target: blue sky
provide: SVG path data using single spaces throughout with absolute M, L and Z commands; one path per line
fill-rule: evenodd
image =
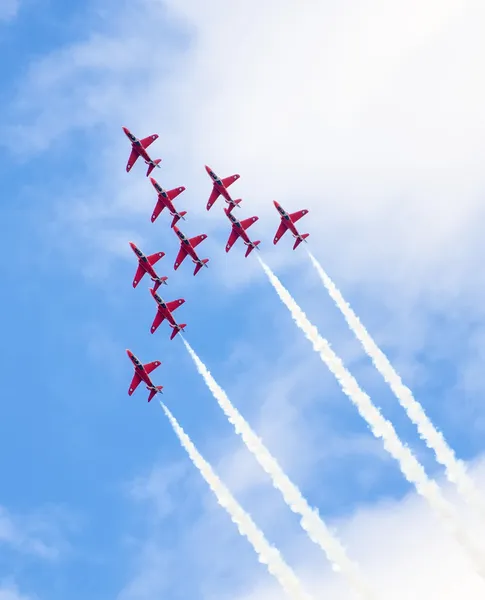
M 156 310 L 145 280 L 132 290 L 136 261 L 127 243 L 134 240 L 145 253 L 166 252 L 156 269 L 170 279 L 161 292 L 166 300 L 187 299 L 175 316 L 188 324 L 186 337 L 313 506 L 332 524 L 382 595 L 406 582 L 417 599 L 428 597 L 427 588 L 451 600 L 455 581 L 471 580 L 468 598 L 482 593 L 460 556 L 445 579 L 439 571 L 457 552 L 378 443 L 294 324 L 251 255 L 247 260 L 239 241 L 227 256 L 224 249 L 229 230 L 220 199 L 208 214 L 204 209 L 211 187 L 204 163 L 223 176 L 241 173 L 232 190 L 244 200 L 237 217 L 261 216 L 249 232 L 260 240 L 263 256 L 433 476 L 442 473 L 331 302 L 301 247 L 293 254 L 291 238 L 271 245 L 279 221 L 272 202 L 276 197 L 287 210 L 310 209 L 300 228 L 310 232 L 311 247 L 458 454 L 475 465 L 478 481 L 485 482 L 479 459 L 484 449 L 483 364 L 485 333 L 482 221 L 485 184 L 482 171 L 484 82 L 478 26 L 484 10 L 459 2 L 348 2 L 337 8 L 327 1 L 303 14 L 292 0 L 269 1 L 254 19 L 255 0 L 228 7 L 220 0 L 211 0 L 204 10 L 196 0 L 85 3 L 75 9 L 55 0 L 20 0 L 0 7 L 1 85 L 3 292 L 2 310 L 3 412 L 0 424 L 0 600 L 103 598 L 138 600 L 164 595 L 173 598 L 277 598 L 280 592 L 185 456 L 157 403 L 147 404 L 144 387 L 128 398 L 132 369 L 124 350 L 129 347 L 143 362 L 162 360 L 152 380 L 164 386 L 164 400 L 232 491 L 311 588 L 348 597 L 349 591 L 299 529 L 297 521 L 232 430 L 195 369 L 179 338 L 171 342 L 165 323 L 152 337 L 149 330 Z M 189 214 L 181 227 L 187 235 L 209 234 L 199 248 L 210 266 L 194 278 L 190 261 L 173 271 L 178 246 L 165 211 L 153 225 L 149 220 L 156 198 L 142 163 L 125 173 L 129 149 L 122 124 L 141 137 L 158 132 L 150 154 L 163 160 L 154 177 L 166 188 L 187 186 L 174 203 Z M 408 573 L 409 548 L 423 559 Z M 388 550 L 391 540 L 400 540 L 401 556 Z

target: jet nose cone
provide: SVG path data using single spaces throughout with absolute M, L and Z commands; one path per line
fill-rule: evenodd
M 208 174 L 210 174 L 211 169 L 210 168 L 209 166 L 205 165 L 205 168 Z
M 124 126 L 122 126 L 122 128 L 125 134 L 128 135 L 129 135 L 130 132 L 128 128 Z
M 274 200 L 273 202 L 275 207 L 277 208 L 279 207 L 279 203 L 278 202 Z
M 129 243 L 130 247 L 134 250 L 136 249 L 136 245 L 132 242 L 130 241 Z
M 127 356 L 128 355 L 131 359 L 132 353 L 129 349 L 128 349 L 126 349 Z
M 154 184 L 154 187 L 157 183 L 156 180 L 152 177 L 150 177 L 150 180 L 153 186 Z

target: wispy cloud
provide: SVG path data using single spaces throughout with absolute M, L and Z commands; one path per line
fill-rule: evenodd
M 37 596 L 27 595 L 20 592 L 18 588 L 14 585 L 8 584 L 4 584 L 0 583 L 0 600 L 33 600 Z
M 20 0 L 3 0 L 0 4 L 0 21 L 7 21 L 11 20 L 15 18 L 19 10 L 20 4 Z
M 38 558 L 49 560 L 58 559 L 69 547 L 59 527 L 55 514 L 41 512 L 24 515 L 13 514 L 4 507 L 0 507 L 0 545 L 4 545 L 19 552 L 32 555 Z

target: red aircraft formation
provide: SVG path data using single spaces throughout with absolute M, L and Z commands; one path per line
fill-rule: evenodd
M 146 273 L 155 285 L 149 290 L 157 305 L 157 311 L 150 330 L 152 335 L 165 319 L 172 329 L 171 340 L 181 331 L 185 331 L 186 323 L 176 323 L 173 312 L 186 301 L 182 298 L 166 302 L 156 292 L 162 284 L 167 285 L 167 277 L 159 277 L 153 266 L 166 255 L 163 251 L 146 256 L 133 242 L 129 243 L 138 260 L 138 266 L 132 285 L 136 288 Z M 180 219 L 185 220 L 186 211 L 176 211 L 173 202 L 186 188 L 182 186 L 167 191 L 153 178 L 149 178 L 157 194 L 157 201 L 151 216 L 152 224 L 166 207 L 172 218 L 171 228 L 180 240 L 180 248 L 174 263 L 174 270 L 178 269 L 188 255 L 195 265 L 194 276 L 209 262 L 208 258 L 200 259 L 195 248 L 208 237 L 204 233 L 188 239 L 177 226 Z M 223 209 L 231 224 L 231 230 L 225 249 L 227 254 L 239 237 L 247 247 L 245 257 L 249 256 L 254 248 L 259 249 L 260 240 L 251 241 L 246 230 L 260 218 L 255 216 L 240 221 L 231 213 L 235 207 L 240 207 L 241 199 L 233 199 L 226 189 L 241 177 L 238 173 L 221 179 L 210 167 L 204 166 L 212 181 L 213 187 L 206 206 L 208 212 L 221 195 L 228 207 Z M 128 173 L 141 156 L 149 167 L 145 176 L 149 177 L 155 167 L 160 168 L 161 159 L 151 159 L 146 150 L 159 136 L 154 134 L 142 139 L 137 138 L 124 126 L 123 130 L 131 143 L 131 151 L 126 168 Z M 128 349 L 127 353 L 134 366 L 135 371 L 127 394 L 131 396 L 142 380 L 149 392 L 148 403 L 158 393 L 162 393 L 163 386 L 157 386 L 152 383 L 149 374 L 160 365 L 160 360 L 144 364 Z M 277 243 L 288 229 L 295 239 L 293 250 L 310 235 L 308 233 L 300 234 L 294 224 L 309 212 L 302 210 L 292 213 L 287 213 L 278 202 L 274 201 L 275 207 L 281 217 L 281 221 L 274 238 L 273 244 Z

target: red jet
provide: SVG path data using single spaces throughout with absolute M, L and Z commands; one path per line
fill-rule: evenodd
M 162 393 L 163 386 L 154 386 L 149 376 L 149 374 L 154 370 L 161 365 L 161 361 L 155 361 L 142 365 L 138 358 L 128 349 L 126 351 L 135 368 L 135 372 L 128 391 L 128 395 L 131 396 L 138 386 L 142 381 L 146 384 L 147 390 L 151 391 L 148 397 L 148 402 L 150 402 L 157 393 Z
M 235 206 L 239 205 L 242 199 L 233 200 L 227 190 L 229 186 L 240 178 L 240 174 L 235 174 L 231 176 L 221 179 L 213 172 L 211 168 L 206 165 L 205 168 L 207 172 L 213 181 L 213 188 L 206 207 L 209 210 L 221 194 L 229 205 L 229 212 L 231 212 Z
M 273 242 L 275 244 L 279 241 L 286 231 L 290 230 L 296 240 L 292 249 L 295 250 L 301 242 L 306 240 L 309 235 L 308 233 L 303 234 L 299 234 L 294 224 L 295 223 L 309 212 L 309 211 L 305 209 L 289 214 L 285 211 L 277 201 L 274 201 L 274 205 L 281 216 L 281 222 L 278 228 L 275 236 Z
M 252 250 L 260 244 L 260 240 L 253 242 L 248 237 L 246 230 L 260 218 L 256 216 L 239 221 L 234 216 L 228 209 L 224 208 L 224 212 L 232 223 L 232 229 L 226 245 L 226 253 L 231 249 L 238 237 L 241 237 L 244 242 L 248 247 L 245 254 L 245 258 L 250 254 Z
M 195 265 L 194 277 L 204 265 L 207 267 L 208 258 L 200 260 L 194 248 L 207 238 L 207 234 L 202 234 L 189 239 L 179 230 L 177 226 L 173 225 L 173 229 L 181 241 L 180 249 L 174 264 L 174 270 L 177 270 L 184 260 L 189 255 L 196 266 Z
M 159 137 L 158 134 L 154 134 L 139 140 L 125 127 L 121 127 L 132 144 L 132 148 L 125 171 L 129 172 L 140 156 L 144 159 L 145 162 L 148 166 L 147 175 L 148 177 L 155 167 L 160 168 L 159 164 L 161 159 L 152 160 L 146 151 L 147 146 L 148 147 Z
M 158 306 L 158 310 L 152 325 L 151 330 L 152 335 L 156 331 L 160 324 L 166 319 L 168 320 L 169 324 L 173 329 L 170 339 L 173 340 L 179 331 L 183 331 L 187 324 L 177 324 L 172 314 L 178 307 L 185 303 L 185 299 L 180 299 L 166 303 L 158 295 L 155 290 L 151 288 L 150 291 Z
M 166 285 L 167 277 L 159 277 L 152 266 L 166 254 L 164 252 L 160 252 L 150 255 L 147 257 L 141 252 L 133 242 L 129 242 L 132 249 L 138 258 L 139 263 L 133 282 L 133 287 L 136 288 L 138 284 L 146 273 L 150 275 L 155 285 L 154 287 L 155 291 L 159 288 L 162 283 Z
M 173 227 L 181 218 L 185 220 L 184 217 L 187 213 L 187 211 L 177 212 L 173 204 L 173 200 L 187 188 L 182 186 L 168 191 L 162 188 L 154 178 L 150 178 L 151 182 L 158 194 L 158 199 L 151 218 L 152 223 L 155 221 L 164 208 L 168 208 L 173 219 L 171 227 Z

